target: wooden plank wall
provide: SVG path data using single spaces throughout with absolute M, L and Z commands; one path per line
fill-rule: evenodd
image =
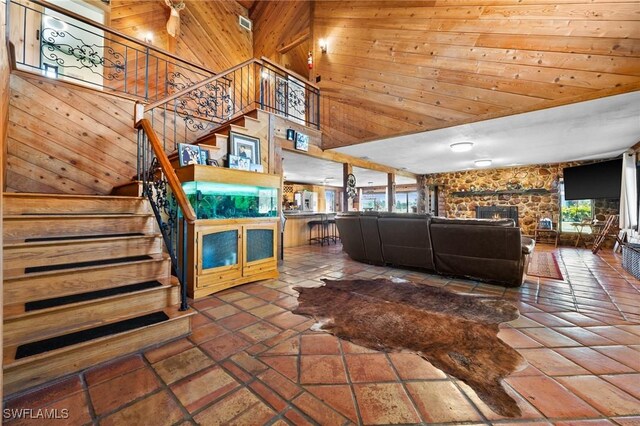
M 141 40 L 145 39 L 146 34 L 153 33 L 153 45 L 165 50 L 173 51 L 174 47 L 173 38 L 169 36 L 166 30 L 166 24 L 170 13 L 169 8 L 164 5 L 164 1 L 112 0 L 111 3 L 110 20 L 107 25 L 123 33 Z
M 10 74 L 8 53 L 6 49 L 6 41 L 5 36 L 6 24 L 5 8 L 6 4 L 6 0 L 0 0 L 0 189 L 4 191 L 6 180 L 5 176 L 6 170 L 5 162 L 6 160 L 6 149 L 7 145 L 6 140 L 8 124 L 9 98 L 9 78 Z M 3 259 L 3 245 L 0 243 L 0 317 L 3 317 Z M 0 193 L 0 235 L 3 235 L 3 221 L 2 219 L 4 202 L 2 193 Z M 0 376 L 0 400 L 2 400 L 3 394 L 3 380 Z M 0 359 L 3 359 L 3 349 L 0 344 Z M 0 322 L 0 336 L 3 336 L 3 327 Z
M 261 1 L 255 3 L 252 8 L 250 17 L 253 21 L 253 46 L 254 56 L 258 58 L 264 56 L 306 77 L 310 74 L 306 65 L 309 46 L 309 40 L 294 47 L 283 55 L 280 51 L 285 47 L 297 40 L 301 40 L 306 35 L 310 40 L 311 34 L 311 21 L 313 2 L 307 1 Z
M 26 77 L 13 74 L 10 79 L 10 96 L 7 167 L 7 190 L 18 192 L 67 193 L 74 194 L 109 194 L 113 186 L 129 182 L 136 172 L 136 134 L 133 128 L 132 115 L 135 102 L 117 97 L 37 77 Z
M 252 33 L 240 27 L 238 21 L 238 15 L 248 16 L 248 10 L 235 1 L 226 1 L 206 2 L 195 0 L 185 0 L 186 7 L 181 13 L 181 20 L 180 35 L 177 39 L 176 52 L 179 56 L 217 72 L 221 72 L 253 57 Z
M 316 1 L 313 25 L 314 40 L 325 38 L 329 41 L 329 53 L 321 54 L 314 42 L 316 64 L 314 72 L 322 77 L 322 125 L 325 149 L 388 136 L 439 128 L 604 96 L 616 91 L 640 90 L 640 1 L 627 0 L 432 0 L 421 1 Z M 276 28 L 281 25 L 276 18 L 265 18 L 265 25 Z M 264 39 L 273 40 L 275 30 L 268 30 Z
M 248 10 L 235 1 L 207 1 L 187 0 L 185 9 L 180 12 L 181 19 L 180 34 L 175 39 L 167 34 L 166 25 L 169 15 L 169 9 L 162 0 L 143 1 L 135 0 L 111 0 L 111 26 L 128 35 L 141 39 L 149 32 L 153 33 L 153 45 L 174 53 L 187 60 L 203 66 L 215 72 L 220 72 L 253 57 L 252 34 L 238 26 L 238 15 L 248 16 Z

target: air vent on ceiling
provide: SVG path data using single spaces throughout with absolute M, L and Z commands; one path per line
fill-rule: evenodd
M 243 28 L 249 31 L 252 31 L 252 21 L 249 19 L 243 16 L 239 15 L 239 25 Z

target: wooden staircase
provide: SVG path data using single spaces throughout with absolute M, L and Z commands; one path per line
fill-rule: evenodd
M 3 239 L 4 309 L 3 317 L 4 351 L 3 370 L 5 395 L 26 389 L 104 361 L 140 350 L 145 347 L 189 334 L 192 311 L 179 312 L 179 283 L 171 274 L 171 263 L 163 248 L 163 242 L 147 200 L 139 197 L 92 196 L 4 193 Z
M 269 115 L 263 111 L 258 109 L 254 109 L 229 121 L 216 128 L 209 134 L 197 140 L 195 144 L 200 144 L 217 147 L 219 151 L 213 154 L 215 158 L 219 158 L 225 155 L 227 151 L 229 136 L 231 132 L 239 133 L 245 135 L 259 138 L 263 141 L 268 141 L 269 123 Z M 265 152 L 261 149 L 264 158 Z

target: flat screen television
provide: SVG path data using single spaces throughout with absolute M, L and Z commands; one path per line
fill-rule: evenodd
M 565 200 L 578 200 L 608 198 L 617 199 L 620 197 L 621 187 L 622 165 L 622 159 L 606 161 L 585 165 L 563 168 Z

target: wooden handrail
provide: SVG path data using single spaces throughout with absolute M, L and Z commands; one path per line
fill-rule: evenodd
M 320 87 L 310 81 L 305 77 L 274 62 L 266 57 L 262 56 L 260 61 L 265 63 L 284 72 L 293 76 L 297 79 L 302 81 L 306 85 L 310 86 L 320 91 Z
M 267 58 L 263 57 L 260 59 L 253 58 L 245 61 L 225 71 L 208 78 L 196 84 L 186 88 L 162 99 L 145 106 L 145 112 L 178 98 L 213 81 L 226 76 L 239 69 L 252 63 L 262 66 L 266 63 L 271 66 L 286 73 L 290 74 L 299 79 L 306 85 L 310 86 L 318 90 L 320 90 L 317 85 L 313 84 L 303 77 L 279 65 L 274 63 Z
M 202 81 L 155 102 L 145 106 L 145 111 L 149 111 L 152 109 L 171 101 L 184 95 L 192 91 L 212 82 L 229 74 L 243 67 L 252 63 L 260 63 L 256 58 L 252 58 L 225 71 L 221 73 L 215 75 Z
M 160 166 L 166 177 L 168 183 L 183 213 L 184 218 L 189 224 L 193 224 L 197 218 L 193 209 L 185 194 L 180 182 L 164 150 L 160 141 L 148 119 L 140 119 L 135 126 L 138 129 L 142 128 L 145 132 L 159 162 Z
M 36 4 L 74 19 L 102 30 L 106 32 L 117 36 L 134 43 L 138 44 L 161 54 L 210 74 L 214 74 L 216 73 L 200 65 L 188 61 L 170 52 L 128 35 L 98 22 L 92 20 L 49 2 L 38 0 L 29 0 L 29 3 Z M 13 1 L 14 3 L 26 7 L 29 5 Z M 6 0 L 7 4 L 7 9 L 9 9 L 9 4 L 13 0 Z M 9 28 L 7 25 L 7 33 L 9 33 Z

